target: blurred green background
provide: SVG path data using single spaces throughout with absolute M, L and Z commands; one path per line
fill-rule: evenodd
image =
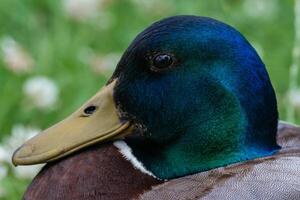
M 111 74 L 122 53 L 138 33 L 155 21 L 168 16 L 183 14 L 189 14 L 207 16 L 221 20 L 233 26 L 242 32 L 259 53 L 266 65 L 277 94 L 281 119 L 300 122 L 300 116 L 296 113 L 300 105 L 300 93 L 297 87 L 297 72 L 299 61 L 297 51 L 298 45 L 295 41 L 295 8 L 294 1 L 264 0 L 203 0 L 195 1 L 173 0 L 39 0 L 1 0 L 0 5 L 0 171 L 0 199 L 19 199 L 32 178 L 40 167 L 12 167 L 10 163 L 11 154 L 16 147 L 29 137 L 36 134 L 41 130 L 58 121 L 72 112 L 100 88 Z

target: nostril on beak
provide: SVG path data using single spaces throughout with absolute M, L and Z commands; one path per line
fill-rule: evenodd
M 96 111 L 97 107 L 93 105 L 92 106 L 88 106 L 88 107 L 84 109 L 84 113 L 86 116 L 90 116 L 91 115 Z

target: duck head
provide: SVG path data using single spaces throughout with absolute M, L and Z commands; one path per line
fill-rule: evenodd
M 95 143 L 122 139 L 131 149 L 134 156 L 151 172 L 160 179 L 169 179 L 207 170 L 242 161 L 270 155 L 280 148 L 276 143 L 276 136 L 278 117 L 276 98 L 267 72 L 263 63 L 254 49 L 242 35 L 233 28 L 223 23 L 206 17 L 186 16 L 177 16 L 158 21 L 139 34 L 128 48 L 120 60 L 114 73 L 111 78 L 103 89 L 68 118 L 41 133 L 28 141 L 15 152 L 13 159 L 14 165 L 26 165 L 52 161 Z

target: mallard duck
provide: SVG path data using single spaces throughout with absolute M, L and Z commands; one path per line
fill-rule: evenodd
M 24 195 L 24 199 L 235 199 L 300 199 L 300 128 L 280 122 L 278 129 L 278 114 L 275 94 L 264 64 L 254 49 L 240 33 L 230 26 L 211 18 L 192 16 L 175 16 L 156 22 L 138 35 L 123 55 L 108 83 L 93 97 L 69 117 L 26 142 L 14 154 L 12 160 L 15 165 L 28 165 L 40 163 L 48 163 L 35 178 Z

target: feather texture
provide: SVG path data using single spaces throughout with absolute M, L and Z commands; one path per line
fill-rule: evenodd
M 300 199 L 300 128 L 281 122 L 279 124 L 277 138 L 278 144 L 282 146 L 282 150 L 273 156 L 253 160 L 224 167 L 196 174 L 175 179 L 162 183 L 154 178 L 135 169 L 131 163 L 125 159 L 112 144 L 96 145 L 85 150 L 77 154 L 72 155 L 62 160 L 49 164 L 38 174 L 29 187 L 24 195 L 24 199 L 29 200 L 42 199 L 70 200 L 83 199 L 87 200 L 126 199 L 155 200 L 159 199 L 166 200 L 203 200 L 211 199 L 234 200 L 239 199 L 248 200 L 252 199 L 261 200 L 293 200 Z
M 150 189 L 152 185 L 160 183 L 158 180 L 134 168 L 132 164 L 122 156 L 117 148 L 110 143 L 109 144 L 99 145 L 95 145 L 82 151 L 72 155 L 62 160 L 53 163 L 47 164 L 31 183 L 26 192 L 23 199 L 26 200 L 112 200 L 116 199 L 125 200 L 136 197 L 142 192 Z
M 245 200 L 293 200 L 300 199 L 300 128 L 284 123 L 280 123 L 278 129 L 277 140 L 278 144 L 282 146 L 282 150 L 273 156 L 253 160 L 216 169 L 205 172 L 176 179 L 155 187 L 151 190 L 141 196 L 140 199 L 145 200 L 155 199 L 192 200 L 200 199 L 207 200 L 215 199 L 230 200 L 242 199 Z

